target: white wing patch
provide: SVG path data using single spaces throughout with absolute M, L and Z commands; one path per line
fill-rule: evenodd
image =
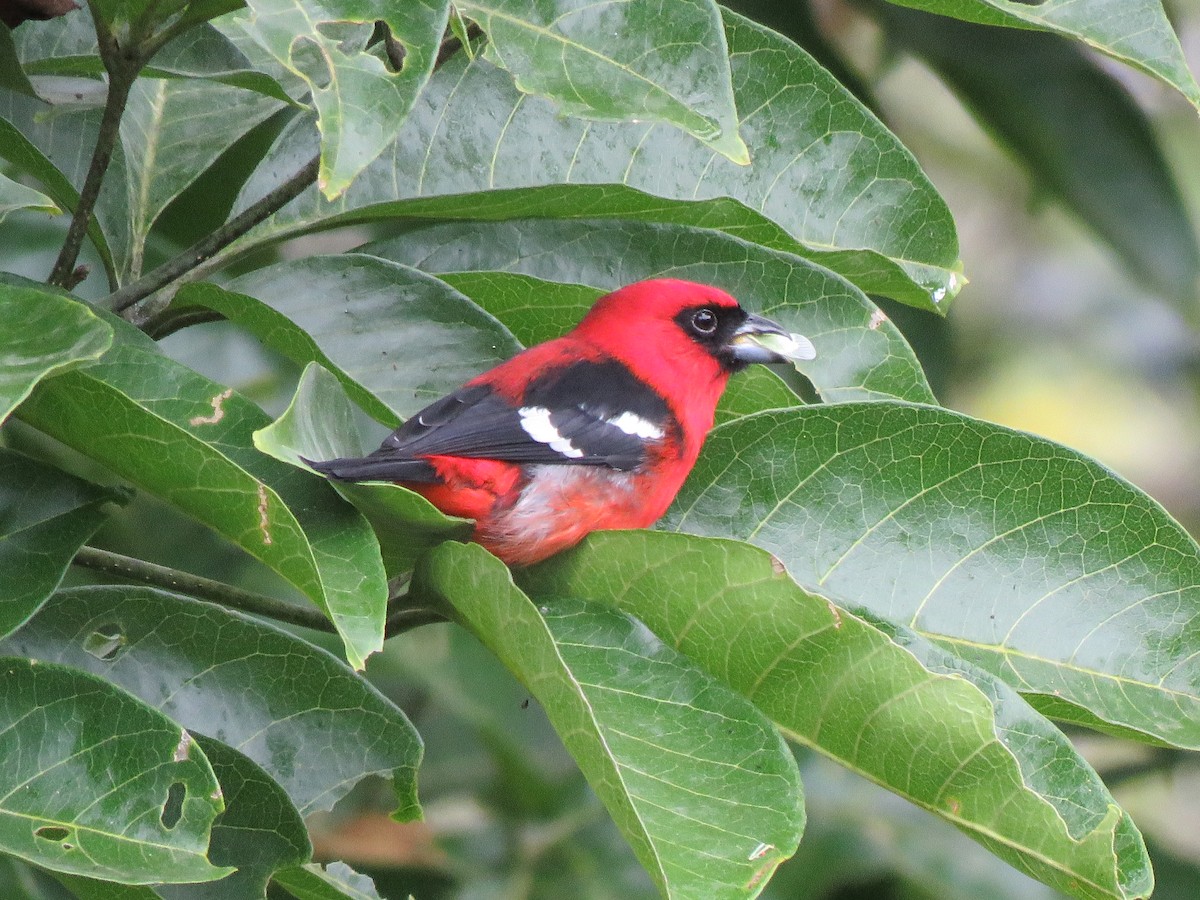
M 652 422 L 630 411 L 625 411 L 619 415 L 604 421 L 616 427 L 626 434 L 638 437 L 644 440 L 657 440 L 663 437 L 664 431 Z
M 523 407 L 518 410 L 521 427 L 533 440 L 547 445 L 553 450 L 569 458 L 579 458 L 584 456 L 584 451 L 574 446 L 569 439 L 563 437 L 550 421 L 551 411 L 544 407 Z

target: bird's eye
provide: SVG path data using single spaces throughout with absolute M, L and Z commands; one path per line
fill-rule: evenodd
M 717 329 L 718 321 L 716 314 L 711 310 L 706 308 L 699 310 L 693 314 L 691 321 L 692 327 L 697 333 L 707 335 L 712 334 Z

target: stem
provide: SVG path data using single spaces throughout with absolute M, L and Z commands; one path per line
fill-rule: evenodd
M 87 275 L 86 270 L 76 270 L 75 265 L 88 229 L 92 213 L 119 136 L 120 123 L 133 85 L 141 66 L 139 60 L 123 58 L 105 28 L 98 28 L 102 53 L 109 76 L 108 90 L 93 156 L 60 253 L 48 278 L 48 283 L 71 290 Z
M 76 565 L 205 600 L 245 612 L 266 616 L 284 622 L 326 632 L 334 632 L 333 624 L 318 610 L 301 607 L 263 595 L 254 593 L 217 581 L 112 552 L 84 545 L 72 560 Z
M 319 168 L 319 156 L 314 156 L 297 172 L 235 217 L 183 252 L 136 281 L 111 294 L 106 302 L 113 312 L 121 313 L 196 267 L 239 238 L 287 204 L 315 182 Z
M 319 610 L 299 606 L 264 595 L 246 591 L 228 584 L 134 558 L 84 545 L 73 559 L 75 565 L 215 603 L 222 606 L 322 632 L 337 633 L 334 624 Z M 430 609 L 409 607 L 407 594 L 389 599 L 384 634 L 388 638 L 424 625 L 447 620 L 444 616 Z

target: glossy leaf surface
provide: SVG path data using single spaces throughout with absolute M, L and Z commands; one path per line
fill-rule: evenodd
M 212 822 L 224 805 L 210 764 L 189 734 L 169 719 L 99 678 L 41 660 L 0 659 L 0 755 L 6 762 L 0 769 L 0 846 L 9 853 L 54 870 L 84 873 L 130 884 L 213 880 L 230 871 L 212 866 L 206 856 Z
M 834 405 L 743 418 L 713 431 L 694 472 L 665 521 L 671 529 L 746 539 L 776 554 L 801 585 L 858 603 L 878 615 L 908 627 L 1009 682 L 1035 704 L 1048 703 L 1056 716 L 1094 725 L 1096 719 L 1184 748 L 1200 747 L 1200 638 L 1193 613 L 1200 601 L 1200 548 L 1157 503 L 1095 462 L 1052 442 L 937 408 L 882 403 Z
M 270 422 L 264 413 L 248 400 L 158 353 L 153 344 L 138 335 L 128 335 L 101 360 L 47 381 L 20 409 L 24 419 L 214 528 L 291 581 L 326 612 L 345 642 L 348 660 L 357 667 L 382 644 L 383 611 L 388 593 L 378 547 L 365 520 L 321 482 L 258 452 L 252 445 L 252 432 Z
M 566 594 L 615 605 L 645 622 L 661 638 L 747 697 L 790 735 L 948 820 L 1012 864 L 1067 893 L 1089 898 L 1142 896 L 1153 880 L 1138 830 L 1059 730 L 1029 708 L 1011 688 L 910 632 L 858 615 L 828 592 L 804 590 L 791 579 L 775 557 L 740 542 L 640 531 L 595 533 L 581 547 L 526 572 L 521 582 L 537 603 Z
M 949 212 L 912 157 L 883 126 L 795 44 L 728 12 L 725 17 L 736 104 L 743 114 L 742 135 L 757 150 L 751 166 L 738 166 L 668 126 L 596 123 L 561 118 L 551 103 L 517 92 L 507 74 L 482 59 L 453 58 L 435 74 L 404 130 L 381 157 L 337 203 L 322 202 L 316 190 L 305 194 L 241 244 L 242 249 L 288 234 L 344 222 L 403 216 L 462 219 L 504 219 L 520 217 L 637 219 L 720 229 L 757 243 L 810 258 L 842 274 L 861 288 L 942 312 L 959 287 L 957 239 Z M 316 131 L 299 122 L 286 130 L 245 188 L 238 205 L 245 206 L 301 167 L 317 147 Z
M 736 163 L 749 164 L 749 152 L 739 136 L 722 17 L 714 0 L 680 0 L 672 3 L 668 16 L 659 0 L 632 0 L 618 4 L 572 0 L 531 5 L 523 0 L 465 0 L 458 4 L 464 14 L 476 20 L 488 36 L 487 57 L 510 72 L 521 91 L 552 99 L 564 115 L 603 121 L 661 121 L 677 126 Z
M 292 634 L 249 617 L 145 587 L 107 586 L 75 589 L 58 593 L 27 626 L 0 644 L 3 652 L 63 663 L 96 674 L 129 691 L 191 730 L 227 744 L 254 762 L 283 789 L 293 806 L 303 815 L 330 808 L 366 775 L 377 774 L 394 779 L 400 817 L 418 817 L 414 775 L 421 756 L 421 741 L 402 712 L 342 662 Z
M 803 825 L 802 793 L 793 757 L 771 725 L 748 703 L 661 642 L 640 623 L 613 610 L 572 600 L 543 599 L 538 606 L 513 585 L 507 567 L 476 545 L 445 544 L 430 553 L 418 574 L 413 589 L 444 597 L 481 641 L 499 656 L 538 699 L 572 755 L 665 897 L 755 897 L 777 864 L 795 851 Z
M 49 375 L 86 361 L 96 359 L 108 349 L 113 339 L 112 329 L 83 303 L 34 282 L 0 277 L 0 320 L 4 325 L 0 333 L 0 422 L 4 421 L 16 406 L 26 398 L 38 382 Z

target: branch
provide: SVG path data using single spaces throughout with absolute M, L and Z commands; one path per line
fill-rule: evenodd
M 84 545 L 72 560 L 75 565 L 112 575 L 126 580 L 153 586 L 244 612 L 266 617 L 289 624 L 327 633 L 336 633 L 335 627 L 322 612 L 244 590 L 228 584 L 108 551 Z M 385 639 L 423 625 L 447 620 L 441 614 L 429 609 L 409 607 L 407 594 L 389 600 L 387 617 L 385 621 Z
M 111 294 L 106 301 L 112 312 L 121 313 L 196 267 L 264 221 L 316 182 L 319 168 L 319 156 L 314 156 L 297 172 L 235 217 L 183 252 L 136 281 Z
M 48 283 L 72 290 L 88 274 L 84 267 L 75 267 L 104 178 L 111 161 L 119 135 L 120 123 L 133 85 L 141 66 L 140 59 L 123 58 L 113 39 L 104 28 L 98 27 L 97 32 L 101 46 L 101 54 L 109 73 L 109 83 L 98 135 L 91 162 L 60 253 L 48 278 Z

